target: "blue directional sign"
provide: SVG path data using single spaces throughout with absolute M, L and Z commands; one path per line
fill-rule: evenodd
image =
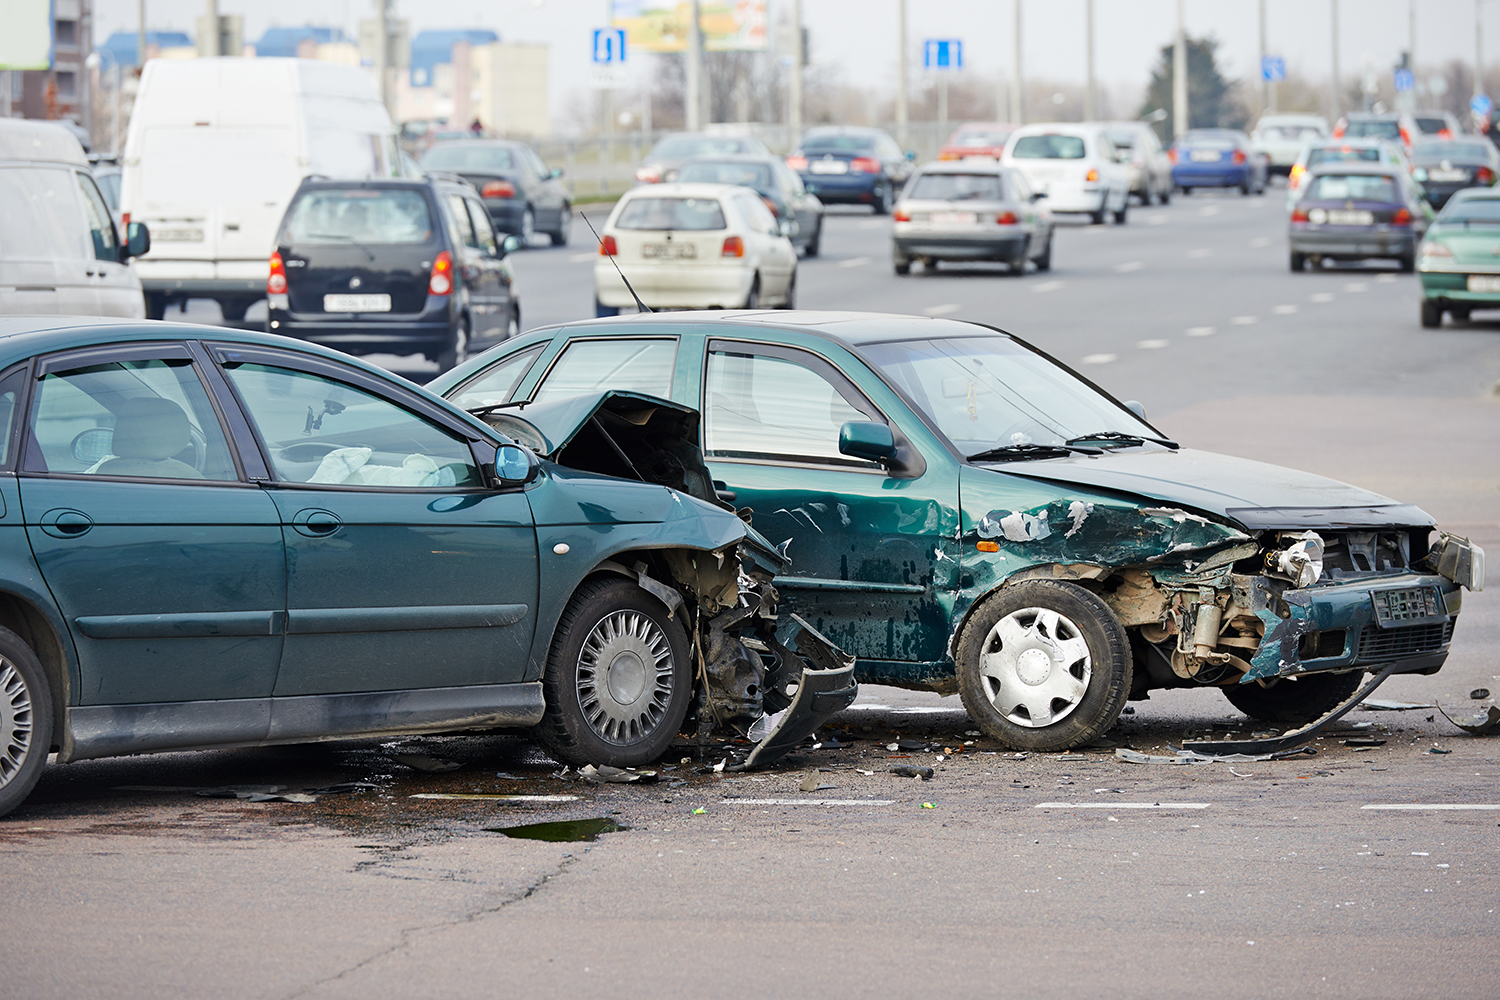
M 1471 111 L 1476 115 L 1483 117 L 1488 116 L 1493 109 L 1493 103 L 1487 95 L 1479 94 L 1471 98 L 1470 107 Z
M 626 56 L 626 33 L 624 29 L 607 28 L 593 30 L 593 43 L 592 60 L 598 64 L 611 64 L 624 63 Z
M 929 39 L 924 41 L 924 67 L 930 69 L 962 69 L 962 41 L 957 39 Z
M 1285 61 L 1283 57 L 1266 55 L 1261 58 L 1261 71 L 1262 79 L 1267 82 L 1280 82 L 1285 80 L 1286 74 Z
M 1394 73 L 1394 89 L 1398 92 L 1409 92 L 1415 89 L 1415 80 L 1413 72 L 1409 69 L 1403 68 L 1397 68 Z

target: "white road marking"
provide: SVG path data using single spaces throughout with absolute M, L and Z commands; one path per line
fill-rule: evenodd
M 961 306 L 957 304 L 942 304 L 926 308 L 923 310 L 926 315 L 933 316 L 939 316 L 951 314 L 960 310 Z
M 1230 318 L 1230 324 L 1242 326 L 1255 324 L 1258 318 L 1254 316 L 1243 315 Z
M 1212 216 L 1220 214 L 1221 210 L 1219 206 L 1215 205 L 1211 205 L 1201 208 L 1199 214 L 1203 216 Z
M 1146 218 L 1147 223 L 1151 225 L 1165 225 L 1168 221 L 1168 217 L 1163 214 L 1155 214 Z
M 1269 246 L 1272 242 L 1270 237 L 1258 237 L 1251 240 L 1249 245 L 1253 248 L 1263 248 Z
M 434 800 L 464 800 L 557 803 L 573 802 L 578 800 L 578 796 L 568 795 L 491 794 L 442 793 L 416 793 L 408 798 Z
M 1033 291 L 1038 293 L 1049 292 L 1059 290 L 1065 286 L 1065 282 L 1058 280 L 1053 280 L 1040 283 L 1033 286 Z
M 1105 809 L 1109 810 L 1126 809 L 1207 809 L 1211 803 L 1130 802 L 1043 802 L 1036 805 L 1036 809 Z
M 1115 265 L 1114 270 L 1119 273 L 1128 273 L 1144 269 L 1146 265 L 1143 261 L 1130 261 Z
M 858 228 L 865 230 L 878 229 L 886 227 L 889 224 L 882 220 L 875 219 L 873 220 L 866 220 L 860 223 Z
M 1212 256 L 1213 250 L 1209 248 L 1197 248 L 1187 252 L 1187 257 L 1191 259 L 1202 259 Z
M 1170 345 L 1170 341 L 1165 339 L 1149 339 L 1138 341 L 1137 348 L 1145 350 L 1153 350 L 1166 348 Z
M 1377 282 L 1382 283 L 1393 283 L 1398 280 L 1395 274 L 1380 274 L 1376 279 Z
M 1100 353 L 1084 356 L 1080 361 L 1081 364 L 1107 364 L 1116 361 L 1118 357 L 1116 354 L 1108 353 Z
M 841 268 L 851 268 L 864 266 L 872 263 L 872 257 L 862 256 L 845 260 L 839 262 L 837 266 Z
M 1187 335 L 1193 337 L 1204 337 L 1211 336 L 1216 332 L 1216 328 L 1211 326 L 1201 326 L 1197 327 L 1189 328 L 1185 331 Z
M 596 258 L 597 253 L 577 253 L 569 255 L 569 263 L 577 264 L 584 263 L 592 261 Z
M 1362 810 L 1399 811 L 1465 811 L 1469 810 L 1488 811 L 1500 811 L 1500 804 L 1458 803 L 1443 803 L 1441 804 L 1368 804 L 1361 807 Z
M 1344 287 L 1344 291 L 1352 293 L 1359 293 L 1367 291 L 1367 284 L 1360 282 L 1349 282 Z
M 721 800 L 722 804 L 769 805 L 809 805 L 832 806 L 859 806 L 892 805 L 896 800 L 863 799 L 859 800 L 779 798 L 746 799 L 726 798 Z
M 1291 315 L 1299 312 L 1299 307 L 1294 304 L 1283 304 L 1273 307 L 1272 311 L 1276 315 Z
M 1310 301 L 1317 303 L 1328 303 L 1336 300 L 1336 295 L 1333 293 L 1321 292 L 1319 293 L 1314 293 L 1309 296 Z

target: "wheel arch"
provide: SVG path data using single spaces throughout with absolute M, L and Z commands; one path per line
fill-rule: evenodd
M 999 581 L 986 590 L 976 594 L 955 621 L 948 638 L 947 651 L 950 660 L 956 664 L 958 645 L 977 612 L 989 601 L 1008 587 L 1030 580 L 1051 580 L 1074 584 L 1104 600 L 1110 578 L 1118 574 L 1118 569 L 1093 564 L 1077 563 L 1042 563 L 1021 569 Z
M 63 638 L 57 622 L 32 598 L 9 591 L 0 591 L 0 626 L 17 634 L 31 649 L 43 667 L 51 688 L 54 746 L 64 751 L 59 760 L 66 759 L 70 737 L 66 728 L 66 707 L 71 699 L 73 660 L 71 650 Z

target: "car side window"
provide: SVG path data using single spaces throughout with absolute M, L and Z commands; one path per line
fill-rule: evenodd
M 505 359 L 494 365 L 449 397 L 451 402 L 463 409 L 473 409 L 506 402 L 541 352 L 543 345 L 537 345 Z
M 450 227 L 450 235 L 456 247 L 465 246 L 472 248 L 478 248 L 477 238 L 465 207 L 464 198 L 460 195 L 448 195 L 447 200 L 447 215 Z
M 226 437 L 190 359 L 157 359 L 95 363 L 68 370 L 48 371 L 39 379 L 29 422 L 29 444 L 23 466 L 27 472 L 112 477 L 189 480 L 234 481 L 238 478 Z
M 846 421 L 885 421 L 874 408 L 849 386 L 837 385 L 817 359 L 798 360 L 803 352 L 760 353 L 747 344 L 744 348 L 719 346 L 709 352 L 703 400 L 705 457 L 759 459 L 874 468 L 874 464 L 843 456 L 838 449 L 840 429 Z
M 93 255 L 97 260 L 119 261 L 118 242 L 111 215 L 93 179 L 82 173 L 74 173 L 81 193 L 86 219 L 91 232 Z
M 736 197 L 736 202 L 747 221 L 753 229 L 773 235 L 780 235 L 780 229 L 776 219 L 762 201 L 758 198 L 746 195 Z
M 1014 200 L 1024 203 L 1032 201 L 1033 192 L 1023 172 L 1015 169 L 1009 169 L 1004 172 L 1004 176 L 1014 195 Z
M 562 352 L 532 396 L 533 401 L 577 395 L 605 388 L 640 392 L 665 397 L 670 396 L 677 344 L 676 339 L 610 339 L 572 341 Z
M 440 489 L 479 486 L 482 482 L 467 442 L 450 431 L 372 392 L 314 373 L 256 363 L 230 363 L 224 367 L 264 445 L 275 477 L 281 482 L 388 489 Z
M 8 470 L 12 468 L 11 455 L 11 445 L 15 435 L 17 411 L 26 376 L 24 371 L 16 371 L 0 382 L 0 469 Z
M 497 250 L 495 234 L 490 222 L 488 214 L 481 204 L 471 199 L 464 199 L 476 234 L 477 246 L 488 253 L 495 254 Z
M 539 177 L 546 177 L 549 172 L 549 169 L 536 153 L 529 147 L 523 147 L 523 158 L 528 162 Z

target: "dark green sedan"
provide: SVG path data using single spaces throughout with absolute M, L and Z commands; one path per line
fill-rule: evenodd
M 1488 188 L 1461 190 L 1450 199 L 1431 225 L 1419 248 L 1418 271 L 1421 287 L 1420 323 L 1424 328 L 1438 328 L 1445 312 L 1456 320 L 1467 320 L 1474 310 L 1500 309 L 1500 194 Z
M 1483 586 L 1483 552 L 1440 531 L 1421 509 L 1313 474 L 1181 448 L 1140 414 L 1016 337 L 972 322 L 878 314 L 748 311 L 641 315 L 539 328 L 440 377 L 432 387 L 460 406 L 483 414 L 502 404 L 518 410 L 604 386 L 663 395 L 702 411 L 702 451 L 722 497 L 741 508 L 792 563 L 776 584 L 786 604 L 856 660 L 859 680 L 960 695 L 971 718 L 983 731 L 1017 750 L 1058 750 L 1087 744 L 1112 726 L 1126 701 L 1166 687 L 1212 687 L 1255 718 L 1308 720 L 1346 701 L 1367 672 L 1435 672 L 1446 659 L 1464 590 Z
M 640 394 L 599 392 L 508 420 L 508 436 L 407 382 L 341 354 L 272 335 L 179 325 L 20 317 L 0 321 L 0 816 L 17 806 L 34 786 L 50 750 L 60 763 L 108 755 L 525 726 L 562 763 L 631 766 L 656 760 L 678 734 L 694 705 L 700 732 L 719 726 L 759 739 L 744 766 L 771 761 L 855 697 L 851 662 L 809 629 L 789 648 L 778 640 L 774 577 L 786 561 L 716 497 L 697 446 L 697 412 Z

